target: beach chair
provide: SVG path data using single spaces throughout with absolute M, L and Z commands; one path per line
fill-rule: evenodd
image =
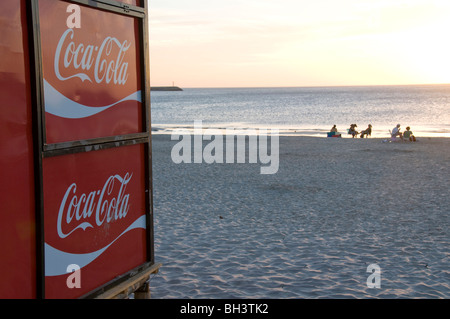
M 389 132 L 390 137 L 389 142 L 395 142 L 404 141 L 403 137 L 403 135 L 401 139 L 400 136 L 398 139 L 397 137 L 392 135 L 392 131 L 390 129 L 388 130 Z

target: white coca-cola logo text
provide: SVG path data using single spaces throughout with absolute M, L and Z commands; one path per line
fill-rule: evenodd
M 72 234 L 75 230 L 80 229 L 86 230 L 88 228 L 100 227 L 104 223 L 110 223 L 120 219 L 125 218 L 129 210 L 129 194 L 126 194 L 126 188 L 133 175 L 127 172 L 124 177 L 117 175 L 110 176 L 106 181 L 102 189 L 92 191 L 88 193 L 77 194 L 77 184 L 73 183 L 68 187 L 62 200 L 60 206 L 57 221 L 57 232 L 60 238 L 65 238 Z M 64 233 L 63 229 L 71 229 Z
M 124 61 L 125 54 L 131 45 L 127 40 L 120 42 L 117 38 L 109 36 L 105 38 L 100 46 L 90 44 L 76 43 L 74 40 L 74 29 L 67 29 L 62 35 L 57 46 L 54 58 L 54 70 L 57 77 L 60 81 L 65 81 L 74 78 L 79 78 L 83 81 L 87 80 L 90 82 L 102 83 L 124 85 L 128 78 L 128 63 Z M 61 65 L 65 68 L 60 70 Z

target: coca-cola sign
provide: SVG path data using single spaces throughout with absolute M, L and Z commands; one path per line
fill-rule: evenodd
M 146 200 L 145 177 L 144 144 L 46 158 L 43 166 L 44 188 L 44 206 L 46 295 L 50 297 L 69 297 L 86 292 L 141 264 L 146 261 Z M 65 282 L 67 275 L 67 266 L 77 264 L 83 277 L 81 290 L 68 289 Z
M 88 228 L 101 227 L 105 222 L 110 223 L 126 217 L 129 209 L 129 200 L 130 194 L 126 194 L 126 188 L 131 179 L 132 174 L 126 173 L 124 177 L 117 175 L 113 175 L 108 178 L 101 189 L 83 193 L 77 195 L 77 184 L 73 183 L 68 187 L 61 202 L 58 214 L 57 229 L 59 238 L 65 238 L 78 229 L 86 230 Z M 68 232 L 63 231 L 64 226 L 69 228 Z
M 121 43 L 117 38 L 109 36 L 104 39 L 101 45 L 77 43 L 74 40 L 74 29 L 67 29 L 62 35 L 57 46 L 54 58 L 54 72 L 59 81 L 65 81 L 74 78 L 78 78 L 82 81 L 86 80 L 90 82 L 102 83 L 124 85 L 128 78 L 128 62 L 124 62 L 125 54 L 132 44 L 125 40 Z M 62 75 L 60 69 L 60 65 L 64 65 L 64 69 L 68 74 Z M 71 69 L 74 70 L 80 73 L 69 74 Z M 116 52 L 115 55 L 111 52 Z
M 80 5 L 79 15 L 82 22 L 79 27 L 68 28 L 66 10 L 69 3 L 64 1 L 39 0 L 40 31 L 44 92 L 45 124 L 45 136 L 47 144 L 138 133 L 143 132 L 142 87 L 139 36 L 139 22 L 136 18 Z
M 82 296 L 149 261 L 149 199 L 149 147 L 142 140 L 130 145 L 111 141 L 124 141 L 123 135 L 134 134 L 124 139 L 133 142 L 137 133 L 145 132 L 144 109 L 142 102 L 141 50 L 140 29 L 143 25 L 138 18 L 111 10 L 95 8 L 95 2 L 75 5 L 69 1 L 38 0 L 39 25 L 42 57 L 42 71 L 44 119 L 44 144 L 64 143 L 53 147 L 60 152 L 45 154 L 42 161 L 45 297 L 50 298 L 72 298 Z M 69 287 L 66 283 L 68 272 L 75 265 L 82 278 L 80 287 Z M 81 23 L 66 23 L 70 6 L 81 18 Z M 87 146 L 81 150 L 80 145 Z

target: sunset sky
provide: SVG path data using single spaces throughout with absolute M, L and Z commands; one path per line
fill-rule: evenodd
M 181 87 L 262 87 L 415 84 L 450 83 L 450 1 L 446 0 L 276 0 L 150 0 L 149 4 L 151 84 L 155 86 L 176 84 Z

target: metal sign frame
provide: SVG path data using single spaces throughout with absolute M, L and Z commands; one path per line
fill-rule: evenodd
M 36 258 L 37 298 L 44 299 L 45 295 L 44 213 L 43 176 L 43 160 L 50 157 L 115 148 L 130 145 L 143 144 L 145 149 L 145 157 L 146 223 L 147 241 L 146 254 L 147 258 L 146 262 L 138 267 L 118 276 L 113 280 L 86 294 L 81 298 L 93 298 L 129 279 L 151 268 L 154 264 L 153 203 L 151 129 L 150 96 L 149 61 L 148 28 L 148 8 L 147 1 L 141 0 L 141 6 L 128 5 L 121 2 L 110 0 L 64 0 L 67 2 L 81 5 L 104 11 L 123 15 L 139 19 L 139 37 L 138 41 L 141 70 L 142 106 L 142 124 L 143 132 L 138 133 L 48 144 L 46 140 L 43 80 L 43 67 L 41 43 L 38 1 L 30 0 L 27 3 L 27 13 L 32 95 L 33 117 L 33 138 L 35 158 L 36 228 Z

